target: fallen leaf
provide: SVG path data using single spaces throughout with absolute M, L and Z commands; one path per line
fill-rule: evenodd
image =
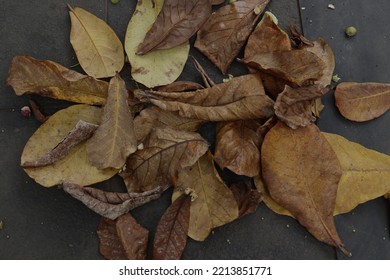
M 323 72 L 325 68 L 325 64 L 315 53 L 302 49 L 296 49 L 298 50 L 284 51 L 277 51 L 258 54 L 249 57 L 245 57 L 241 62 L 251 67 L 272 75 L 276 77 L 284 80 L 292 85 L 303 86 L 312 81 L 317 81 L 323 76 Z
M 304 127 L 310 124 L 316 120 L 316 118 L 312 113 L 312 107 L 315 100 L 323 96 L 328 92 L 328 88 L 325 88 L 317 84 L 310 86 L 305 87 L 291 88 L 287 84 L 284 91 L 278 95 L 274 108 L 275 108 L 275 114 L 278 118 L 286 124 L 293 129 L 295 129 L 298 127 Z
M 30 138 L 24 148 L 21 158 L 21 167 L 27 162 L 31 162 L 36 160 L 55 148 L 68 134 L 76 125 L 81 120 L 94 124 L 99 124 L 102 112 L 100 108 L 86 105 L 75 105 L 59 111 L 50 117 L 46 122 L 42 124 Z M 25 172 L 38 183 L 43 186 L 48 187 L 60 184 L 64 182 L 70 182 L 82 186 L 89 185 L 106 180 L 115 175 L 119 170 L 111 169 L 99 170 L 89 162 L 86 149 L 86 143 L 84 142 L 69 150 L 66 157 L 50 165 L 41 167 L 24 168 Z
M 389 200 L 390 200 L 390 192 L 389 192 L 385 194 L 384 197 Z
M 221 4 L 225 2 L 225 0 L 212 0 L 211 3 L 212 1 L 212 5 L 217 5 Z
M 203 86 L 195 82 L 187 81 L 176 81 L 168 85 L 159 87 L 157 91 L 173 92 L 171 91 L 175 92 L 192 91 L 204 88 Z
M 113 30 L 102 20 L 94 15 L 79 7 L 73 8 L 68 5 L 70 10 L 69 12 L 71 21 L 70 41 L 78 59 L 80 65 L 87 74 L 93 77 L 98 78 L 110 77 L 114 76 L 116 72 L 120 72 L 124 64 L 124 50 L 121 42 Z
M 120 173 L 124 180 L 127 187 L 128 191 L 133 192 L 147 191 L 158 186 L 162 186 L 169 185 L 172 179 L 177 176 L 178 171 L 188 166 L 192 166 L 208 149 L 209 145 L 198 133 L 181 131 L 166 127 L 155 127 L 152 131 L 144 143 L 144 148 L 136 152 L 129 157 L 126 164 L 126 169 Z
M 125 40 L 125 49 L 131 65 L 132 67 L 132 76 L 134 80 L 150 88 L 157 86 L 166 85 L 171 83 L 177 79 L 181 73 L 187 60 L 190 47 L 188 42 L 173 48 L 165 50 L 157 50 L 141 56 L 136 54 L 138 46 L 143 40 L 147 32 L 151 27 L 156 19 L 161 9 L 164 2 L 163 0 L 156 0 L 154 6 L 151 0 L 137 1 L 136 9 L 128 25 Z
M 195 69 L 201 76 L 203 80 L 204 84 L 207 88 L 209 88 L 215 85 L 214 81 L 212 80 L 204 69 L 201 65 L 195 58 L 196 57 L 191 56 L 193 62 L 195 67 Z
M 71 149 L 77 145 L 90 138 L 96 129 L 97 129 L 98 125 L 89 123 L 82 120 L 77 122 L 77 123 L 74 129 L 72 129 L 69 133 L 58 145 L 48 152 L 36 160 L 29 162 L 28 161 L 24 162 L 22 166 L 23 168 L 32 167 L 37 167 L 46 166 L 51 164 L 66 157 Z
M 303 34 L 299 32 L 295 26 L 294 25 L 290 25 L 291 40 L 295 48 L 301 48 L 305 46 L 309 46 L 312 47 L 314 46 L 314 43 L 303 36 Z
M 160 126 L 161 127 L 168 126 L 176 130 L 189 131 L 196 131 L 204 122 L 196 119 L 192 119 L 179 116 L 177 113 L 163 110 L 156 106 L 151 106 L 141 111 L 139 115 L 134 119 L 134 130 L 138 141 L 142 141 L 151 132 L 153 128 Z
M 189 225 L 190 212 L 191 196 L 183 194 L 170 205 L 161 218 L 157 226 L 153 244 L 153 259 L 164 260 L 176 260 L 180 259 L 186 245 Z
M 162 192 L 168 188 L 166 187 L 158 187 L 149 191 L 138 193 L 129 193 L 107 192 L 97 189 L 89 187 L 82 187 L 76 184 L 65 182 L 62 185 L 62 189 L 76 199 L 80 201 L 90 209 L 96 213 L 102 216 L 113 220 L 135 208 L 143 205 L 160 197 Z
M 371 120 L 382 115 L 390 109 L 390 84 L 378 83 L 365 83 L 345 82 L 340 84 L 336 87 L 335 96 L 336 106 L 337 106 L 341 114 L 346 118 L 353 121 L 361 122 Z
M 37 60 L 28 56 L 15 56 L 12 60 L 7 77 L 6 84 L 12 86 L 17 95 L 30 94 L 35 93 L 46 97 L 80 103 L 100 105 L 104 104 L 106 99 L 108 87 L 108 82 L 97 80 L 93 78 L 68 69 L 54 62 L 46 60 Z
M 190 207 L 190 220 L 188 236 L 197 241 L 204 241 L 211 232 L 212 229 L 228 223 L 238 218 L 238 206 L 232 191 L 228 188 L 219 176 L 215 168 L 211 154 L 207 153 L 196 162 L 194 166 L 179 170 L 179 174 L 175 184 L 175 191 L 173 197 L 173 201 L 187 189 L 193 190 L 191 194 L 194 198 Z
M 35 118 L 37 120 L 42 123 L 43 123 L 50 117 L 44 115 L 41 109 L 38 105 L 34 100 L 30 99 L 29 101 L 29 105 L 33 114 L 33 115 Z
M 118 73 L 116 76 L 112 78 L 109 85 L 107 101 L 103 109 L 102 120 L 98 128 L 91 138 L 87 143 L 87 150 L 88 158 L 94 166 L 100 169 L 110 168 L 121 169 L 125 163 L 128 156 L 137 150 L 137 140 L 134 132 L 133 123 L 133 118 L 127 102 L 128 95 L 125 83 L 120 77 Z
M 279 122 L 267 133 L 262 146 L 261 154 L 262 174 L 263 178 L 272 198 L 279 204 L 291 212 L 296 219 L 318 240 L 340 249 L 345 255 L 351 255 L 346 250 L 337 233 L 333 218 L 333 213 L 335 205 L 338 185 L 342 172 L 337 156 L 330 145 L 314 124 L 294 130 Z
M 211 4 L 210 0 L 165 0 L 162 8 L 155 21 L 145 36 L 144 40 L 138 47 L 137 54 L 143 55 L 153 50 L 168 49 L 178 46 L 187 42 L 199 29 L 202 25 L 209 17 L 211 13 Z
M 269 0 L 249 0 L 247 1 L 236 1 L 220 8 L 215 12 L 209 18 L 198 32 L 196 41 L 194 46 L 213 62 L 221 71 L 225 75 L 229 66 L 237 55 L 251 33 L 256 22 L 261 13 L 269 2 Z
M 267 118 L 273 115 L 273 101 L 265 94 L 260 77 L 255 74 L 251 74 L 233 78 L 227 82 L 215 85 L 213 87 L 193 92 L 184 92 L 180 93 L 172 92 L 142 91 L 134 92 L 143 101 L 149 101 L 164 110 L 179 112 L 179 116 L 208 121 L 227 121 L 251 119 Z
M 252 189 L 251 185 L 248 183 L 239 183 L 237 184 L 233 184 L 230 188 L 234 195 L 238 206 L 239 212 L 239 217 L 241 217 L 255 212 L 256 211 L 259 204 L 262 200 L 262 193 L 255 189 Z
M 147 253 L 148 235 L 149 231 L 143 227 L 129 214 L 125 214 L 114 221 L 104 218 L 101 219 L 97 232 L 100 241 L 99 246 L 99 251 L 106 259 L 115 260 L 142 260 L 146 259 Z
M 257 176 L 260 172 L 260 153 L 261 137 L 258 135 L 257 130 L 260 125 L 258 121 L 254 120 L 247 121 L 240 121 L 221 123 L 223 122 L 217 124 L 217 132 L 214 159 L 222 169 L 227 168 L 237 174 L 252 177 Z

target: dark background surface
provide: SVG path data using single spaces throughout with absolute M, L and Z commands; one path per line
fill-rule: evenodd
M 69 41 L 70 21 L 65 1 L 44 1 L 30 0 L 10 1 L 0 0 L 0 78 L 1 82 L 0 99 L 0 219 L 5 224 L 0 233 L 0 259 L 102 259 L 98 251 L 98 241 L 96 230 L 100 217 L 80 203 L 55 187 L 47 189 L 40 186 L 27 176 L 19 165 L 21 153 L 26 142 L 40 124 L 34 118 L 24 119 L 20 113 L 20 108 L 28 104 L 28 97 L 17 97 L 12 89 L 3 85 L 12 56 L 26 54 L 39 59 L 53 60 L 67 67 L 78 63 Z M 288 24 L 294 24 L 302 29 L 309 39 L 324 38 L 333 48 L 336 58 L 336 72 L 342 81 L 373 82 L 390 82 L 390 28 L 388 16 L 390 12 L 390 0 L 344 0 L 334 1 L 335 10 L 328 9 L 329 1 L 320 0 L 314 1 L 272 0 L 267 9 L 277 16 L 282 27 L 287 30 Z M 188 241 L 183 259 L 332 259 L 345 257 L 332 248 L 316 240 L 292 218 L 274 214 L 262 203 L 255 213 L 216 229 L 204 242 Z M 353 253 L 352 259 L 390 259 L 389 219 L 390 215 L 389 202 L 379 198 L 359 206 L 351 212 L 335 218 L 338 231 L 348 250 Z M 390 113 L 367 123 L 353 123 L 342 118 L 335 107 L 333 93 L 329 93 L 324 99 L 325 107 L 318 124 L 323 131 L 336 133 L 365 146 L 390 155 Z M 113 6 L 109 0 L 68 1 L 69 5 L 83 7 L 109 23 L 123 42 L 127 25 L 134 10 L 136 0 L 121 0 L 119 4 Z M 169 190 L 162 198 L 132 211 L 138 222 L 150 230 L 151 241 L 157 222 L 170 202 Z M 204 56 L 192 48 L 191 52 L 205 68 L 217 83 L 224 78 Z M 46 113 L 51 114 L 70 103 L 33 97 L 43 106 Z M 201 81 L 189 60 L 180 79 Z M 353 38 L 345 38 L 344 29 L 350 25 L 356 26 L 359 33 Z M 109 189 L 124 185 L 118 177 L 102 184 Z M 228 72 L 234 75 L 243 74 L 243 68 L 235 62 Z M 127 65 L 121 74 L 130 87 L 130 69 Z M 211 140 L 214 132 L 212 125 L 202 130 Z

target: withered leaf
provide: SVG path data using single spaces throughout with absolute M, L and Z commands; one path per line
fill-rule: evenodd
M 171 92 L 143 91 L 138 91 L 135 93 L 142 101 L 149 101 L 160 108 L 165 110 L 178 112 L 180 116 L 208 121 L 227 121 L 266 118 L 273 115 L 273 101 L 265 94 L 260 77 L 255 74 L 236 77 L 227 82 L 215 85 L 213 87 L 193 92 L 185 92 L 181 93 Z
M 99 124 L 102 111 L 101 109 L 93 106 L 83 105 L 75 105 L 59 111 L 50 117 L 46 122 L 42 124 L 30 138 L 24 148 L 21 158 L 21 163 L 22 167 L 26 162 L 33 162 L 51 151 L 64 139 L 80 120 L 93 124 Z M 25 172 L 38 183 L 43 186 L 48 187 L 60 184 L 66 181 L 74 183 L 82 186 L 89 185 L 106 180 L 115 175 L 119 171 L 116 169 L 111 169 L 99 170 L 88 161 L 86 147 L 86 142 L 83 142 L 70 149 L 66 156 L 50 165 L 39 167 L 24 168 Z
M 233 184 L 230 188 L 234 195 L 238 206 L 239 212 L 239 217 L 241 217 L 255 212 L 259 204 L 262 200 L 263 195 L 262 194 L 262 193 L 255 189 L 252 189 L 251 185 L 247 182 L 243 182 L 241 183 Z
M 228 68 L 244 44 L 251 32 L 259 16 L 269 2 L 269 0 L 250 0 L 246 1 L 236 1 L 220 8 L 210 16 L 210 17 L 198 32 L 196 41 L 194 46 L 206 56 L 225 74 Z
M 314 46 L 314 43 L 303 36 L 303 34 L 297 30 L 296 26 L 292 25 L 290 25 L 291 39 L 292 42 L 295 48 L 301 48 L 305 46 Z
M 100 215 L 113 220 L 135 208 L 143 205 L 160 197 L 161 193 L 167 188 L 159 187 L 149 191 L 141 193 L 128 193 L 106 192 L 96 189 L 88 187 L 82 187 L 76 184 L 65 182 L 62 185 L 63 190 L 80 201 L 90 209 Z
M 121 42 L 113 30 L 102 20 L 94 15 L 79 7 L 73 8 L 68 5 L 70 10 L 69 12 L 71 21 L 70 41 L 76 54 L 80 64 L 84 71 L 89 75 L 96 78 L 112 77 L 121 70 L 124 64 L 124 50 Z
M 191 190 L 193 199 L 190 208 L 190 222 L 188 236 L 195 240 L 200 241 L 205 240 L 213 228 L 226 224 L 238 218 L 238 206 L 232 191 L 228 188 L 219 176 L 215 168 L 211 154 L 207 152 L 194 166 L 179 170 L 178 178 L 175 182 L 176 191 L 174 194 L 174 199 L 187 190 Z
M 179 116 L 177 113 L 163 110 L 156 106 L 151 106 L 141 111 L 139 115 L 134 119 L 134 130 L 138 141 L 142 141 L 151 131 L 154 127 L 161 126 L 161 127 L 168 126 L 176 130 L 191 131 L 196 131 L 204 122 L 196 119 L 192 119 Z
M 211 3 L 212 1 L 212 5 L 217 5 L 221 4 L 225 2 L 225 0 L 212 0 Z
M 171 92 L 175 92 L 192 91 L 204 88 L 203 86 L 195 82 L 187 81 L 176 81 L 168 85 L 159 87 L 158 90 L 159 91 Z
M 118 169 L 122 168 L 126 161 L 127 157 L 137 149 L 137 140 L 134 132 L 133 123 L 133 118 L 127 102 L 128 95 L 125 83 L 120 77 L 118 73 L 116 76 L 112 78 L 109 85 L 107 101 L 103 109 L 102 121 L 95 133 L 87 143 L 87 151 L 88 157 L 92 164 L 101 169 L 110 168 L 114 168 Z
M 105 103 L 108 87 L 108 82 L 97 80 L 93 78 L 68 69 L 54 62 L 46 60 L 37 60 L 28 56 L 15 56 L 12 61 L 9 70 L 6 84 L 12 86 L 17 95 L 30 94 L 35 93 L 47 97 L 79 103 L 101 105 Z
M 209 17 L 211 13 L 211 5 L 210 0 L 165 0 L 161 10 L 152 26 L 146 34 L 144 40 L 138 47 L 137 54 L 145 54 L 154 49 L 169 49 L 182 44 L 188 41 L 192 35 L 196 33 L 202 25 Z
M 204 84 L 207 88 L 211 87 L 215 85 L 214 81 L 212 80 L 204 69 L 201 65 L 195 58 L 196 57 L 191 56 L 194 66 L 197 71 L 201 76 L 203 80 Z
M 335 96 L 336 106 L 337 106 L 341 114 L 346 118 L 353 121 L 361 122 L 371 120 L 380 116 L 390 109 L 390 84 L 380 83 L 365 83 L 345 82 L 340 84 L 336 87 Z
M 264 140 L 261 151 L 262 175 L 272 198 L 279 204 L 291 212 L 296 219 L 315 237 L 319 240 L 340 249 L 344 254 L 349 255 L 339 237 L 333 219 L 338 184 L 342 174 L 340 164 L 335 153 L 330 145 L 314 124 L 293 130 L 279 121 L 267 134 Z
M 99 246 L 99 251 L 106 259 L 115 260 L 123 260 L 127 259 L 132 260 L 145 260 L 147 255 L 148 234 L 149 234 L 148 230 L 143 227 L 129 214 L 124 214 L 114 221 L 106 218 L 101 219 L 97 232 L 100 241 Z
M 129 192 L 136 192 L 149 190 L 159 186 L 164 186 L 169 185 L 173 177 L 176 177 L 179 170 L 188 166 L 192 166 L 208 149 L 209 145 L 198 133 L 190 132 L 180 131 L 167 127 L 155 127 L 152 131 L 144 143 L 144 148 L 134 153 L 128 158 L 125 171 L 120 173 L 124 180 Z
M 42 156 L 38 159 L 33 161 L 27 161 L 22 164 L 22 168 L 31 167 L 37 167 L 46 166 L 51 164 L 66 157 L 71 149 L 72 148 L 77 145 L 91 137 L 94 132 L 98 126 L 97 124 L 92 124 L 81 120 L 77 122 L 77 123 L 74 129 L 72 129 L 66 137 L 55 147 Z
M 295 88 L 291 88 L 287 84 L 284 91 L 278 95 L 274 108 L 275 108 L 275 115 L 282 121 L 290 127 L 294 129 L 298 127 L 304 127 L 308 125 L 316 120 L 312 113 L 312 107 L 315 100 L 321 97 L 328 92 L 328 88 L 325 88 L 318 84 L 310 86 Z
M 222 123 L 222 122 L 217 125 L 217 132 L 215 152 L 215 160 L 222 169 L 227 168 L 237 174 L 252 177 L 257 176 L 260 172 L 260 152 L 261 138 L 257 132 L 260 125 L 257 120 L 249 120 L 247 121 L 239 121 Z
M 245 57 L 241 62 L 251 67 L 280 78 L 293 85 L 303 86 L 309 82 L 318 80 L 323 76 L 323 72 L 325 68 L 325 64 L 315 53 L 302 49 L 296 49 L 298 50 L 284 51 L 276 51 L 258 54 L 249 57 Z
M 162 216 L 156 229 L 153 246 L 153 259 L 165 259 L 176 260 L 180 259 L 186 244 L 189 225 L 191 197 L 189 195 L 183 194 L 171 204 L 169 208 L 165 212 L 163 216 Z

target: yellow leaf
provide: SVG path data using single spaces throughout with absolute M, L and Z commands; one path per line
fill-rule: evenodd
M 111 77 L 121 70 L 124 64 L 124 50 L 121 42 L 113 30 L 102 20 L 81 8 L 76 7 L 74 9 L 69 6 L 70 10 L 71 25 L 70 40 L 71 43 L 81 66 L 88 75 L 96 78 Z
M 84 142 L 71 149 L 66 157 L 48 166 L 32 168 L 24 168 L 27 174 L 37 182 L 43 186 L 48 187 L 54 186 L 62 183 L 67 182 L 84 186 L 93 184 L 108 179 L 119 171 L 115 169 L 109 169 L 99 170 L 90 163 L 87 157 L 86 142 Z M 101 114 L 101 109 L 92 106 L 82 105 L 75 105 L 60 111 L 53 115 L 44 123 L 39 128 L 31 137 L 24 148 L 21 158 L 22 165 L 26 162 L 33 161 L 39 158 L 57 146 L 75 126 L 80 119 L 90 123 L 97 124 L 100 122 Z
M 141 83 L 148 87 L 152 87 L 169 84 L 176 80 L 181 73 L 187 60 L 190 47 L 188 42 L 170 49 L 152 51 L 144 55 L 138 55 L 136 54 L 138 46 L 144 39 L 147 32 L 153 24 L 162 7 L 164 0 L 154 0 L 155 4 L 154 8 L 151 0 L 138 1 L 136 9 L 128 25 L 126 34 L 125 45 L 126 52 L 132 67 L 132 76 L 136 81 Z

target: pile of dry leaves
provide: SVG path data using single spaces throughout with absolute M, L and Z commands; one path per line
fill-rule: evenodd
M 262 200 L 275 212 L 293 216 L 315 237 L 349 255 L 337 233 L 333 216 L 350 211 L 359 204 L 384 195 L 390 191 L 390 157 L 348 141 L 341 136 L 321 132 L 314 122 L 322 110 L 321 97 L 329 91 L 335 64 L 332 50 L 324 40 L 309 41 L 291 27 L 291 37 L 277 25 L 277 19 L 269 12 L 262 14 L 269 0 L 230 1 L 224 6 L 221 1 L 201 0 L 139 0 L 128 26 L 124 47 L 112 29 L 103 21 L 83 9 L 70 7 L 71 29 L 70 40 L 81 66 L 87 75 L 81 74 L 50 61 L 40 61 L 27 56 L 17 56 L 12 60 L 7 81 L 17 95 L 32 93 L 83 104 L 71 106 L 49 117 L 26 143 L 21 159 L 21 165 L 30 177 L 45 187 L 61 185 L 64 190 L 103 217 L 99 226 L 100 252 L 108 259 L 142 259 L 146 257 L 148 230 L 139 225 L 128 212 L 134 208 L 157 198 L 169 187 L 174 187 L 172 203 L 160 220 L 153 243 L 153 259 L 180 259 L 188 237 L 200 241 L 205 240 L 213 229 L 254 211 Z M 373 83 L 340 83 L 335 90 L 336 104 L 343 116 L 354 121 L 366 121 L 378 117 L 390 108 L 390 85 Z M 189 39 L 196 34 L 195 47 L 214 63 L 224 75 L 245 44 L 244 57 L 239 60 L 248 67 L 248 74 L 228 79 L 223 83 L 215 85 L 198 62 L 194 61 L 205 85 L 187 81 L 176 81 L 187 61 L 190 48 Z M 245 184 L 228 186 L 219 176 L 214 164 L 253 179 L 256 190 Z M 107 192 L 90 185 L 109 179 L 118 173 L 127 186 L 127 193 Z M 217 122 L 215 153 L 210 153 L 209 143 L 196 131 L 207 122 Z M 131 66 L 131 76 L 142 88 L 128 89 L 119 74 L 125 62 L 125 51 Z M 221 5 L 212 14 L 212 4 Z M 111 78 L 109 82 L 99 78 Z

